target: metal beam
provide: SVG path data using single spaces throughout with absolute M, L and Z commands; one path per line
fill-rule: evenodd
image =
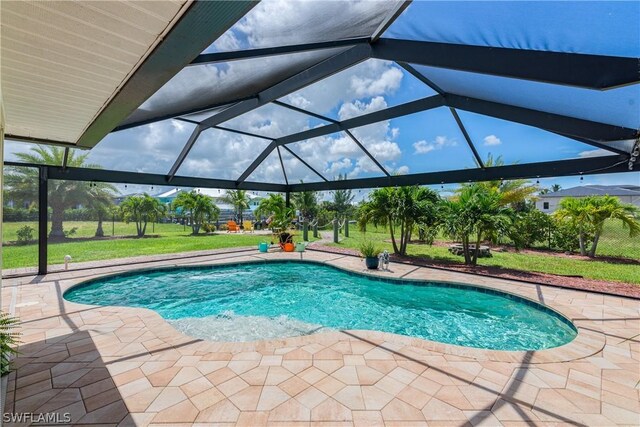
M 330 123 L 338 123 L 338 121 L 334 119 L 315 113 L 311 112 L 295 106 L 276 100 L 275 99 L 272 103 L 277 105 L 306 115 L 311 116 Z
M 325 60 L 261 92 L 254 98 L 240 102 L 213 116 L 203 120 L 189 139 L 169 172 L 169 177 L 173 176 L 182 164 L 192 147 L 200 132 L 210 127 L 216 126 L 288 94 L 364 60 L 368 58 L 370 53 L 370 45 L 359 45 Z
M 597 142 L 590 139 L 573 136 L 555 132 L 558 135 L 571 139 L 575 140 L 584 144 L 590 145 L 594 147 L 606 150 L 616 154 L 627 155 L 631 154 L 627 151 L 614 147 L 610 146 L 606 143 L 601 142 Z
M 377 29 L 373 33 L 372 38 L 372 42 L 376 41 L 383 35 L 386 30 L 404 11 L 407 7 L 411 4 L 412 0 L 405 0 L 397 3 L 394 9 L 388 15 L 380 24 Z
M 366 178 L 347 180 L 338 180 L 326 182 L 291 184 L 289 187 L 292 192 L 309 191 L 322 191 L 344 189 L 375 188 L 395 186 L 418 185 L 430 185 L 497 180 L 504 179 L 531 179 L 547 177 L 573 176 L 606 173 L 613 173 L 628 172 L 628 157 L 622 156 L 607 156 L 603 157 L 564 160 L 527 164 L 519 164 L 495 167 L 479 168 L 405 175 L 396 175 L 389 177 Z
M 485 167 L 483 162 L 474 145 L 468 133 L 457 112 L 454 108 L 449 108 L 455 120 L 467 143 L 472 152 L 475 159 L 478 167 L 483 168 Z
M 215 129 L 217 129 L 229 132 L 238 134 L 266 140 L 273 141 L 273 138 L 270 138 L 263 135 L 259 135 L 252 133 L 233 129 L 225 127 L 219 126 L 214 126 Z
M 329 134 L 378 122 L 435 108 L 441 107 L 445 105 L 445 101 L 443 97 L 439 95 L 432 96 L 374 112 L 349 119 L 339 122 L 311 129 L 294 134 L 279 138 L 275 140 L 278 145 L 283 145 Z
M 285 181 L 286 186 L 287 185 L 289 184 L 286 172 L 281 154 L 280 149 L 279 147 L 276 147 L 281 167 Z
M 38 275 L 47 275 L 48 255 L 48 200 L 48 172 L 47 167 L 39 166 L 38 197 Z
M 399 65 L 408 72 L 416 78 L 428 86 L 432 89 L 437 93 L 441 95 L 446 95 L 445 91 L 436 84 L 414 68 L 410 65 L 404 62 L 398 62 L 398 66 Z
M 626 140 L 635 138 L 638 130 L 596 122 L 535 110 L 504 104 L 451 94 L 446 94 L 446 104 L 450 107 L 519 123 L 540 128 L 547 131 L 561 133 L 571 137 L 577 137 L 601 141 Z
M 91 148 L 117 126 L 138 107 L 195 58 L 214 41 L 257 4 L 257 1 L 197 1 L 191 3 L 188 8 L 162 40 L 138 67 L 87 128 L 77 141 L 78 146 Z
M 199 65 L 250 59 L 287 54 L 304 52 L 342 47 L 353 46 L 360 44 L 369 44 L 370 38 L 356 38 L 349 39 L 321 42 L 263 48 L 238 51 L 209 53 L 207 54 L 201 54 L 192 61 L 190 65 Z
M 421 41 L 401 40 L 382 38 L 372 45 L 372 56 L 375 58 L 478 73 L 564 85 L 595 89 L 609 89 L 636 83 L 640 80 L 638 69 L 638 58 L 633 58 L 558 52 L 491 47 Z
M 70 150 L 67 146 L 64 151 L 62 166 L 64 170 L 67 166 L 69 154 L 69 150 Z
M 260 154 L 249 166 L 241 175 L 236 182 L 239 184 L 244 182 L 251 174 L 268 156 L 277 146 L 276 142 L 272 141 Z
M 364 154 L 370 158 L 376 165 L 386 176 L 390 176 L 390 175 L 387 171 L 375 158 L 359 141 L 348 129 L 345 129 L 344 131 L 352 141 L 356 143 L 360 149 L 364 152 Z
M 317 81 L 325 78 L 369 58 L 371 50 L 369 44 L 361 44 L 353 47 L 329 58 L 283 81 L 268 88 L 257 94 L 255 98 L 237 103 L 220 113 L 201 122 L 202 128 L 212 127 L 243 114 L 311 84 Z
M 167 181 L 166 175 L 146 173 L 70 167 L 64 169 L 59 166 L 51 166 L 5 161 L 4 166 L 42 168 L 46 170 L 48 180 L 62 180 L 127 184 L 185 187 L 196 187 L 220 189 L 242 189 L 258 191 L 270 191 L 279 192 L 286 191 L 287 186 L 282 184 L 274 184 L 258 182 L 244 182 L 240 184 L 232 180 L 215 179 L 180 176 L 175 176 L 171 182 Z
M 203 130 L 200 125 L 197 125 L 192 132 L 192 133 L 180 153 L 177 159 L 172 166 L 167 176 L 169 182 L 171 181 L 186 158 L 195 143 L 195 142 Z
M 327 182 L 329 181 L 321 174 L 315 169 L 312 167 L 304 160 L 288 147 L 285 145 L 286 146 L 281 146 L 286 150 L 303 164 L 309 169 L 312 171 L 324 181 Z

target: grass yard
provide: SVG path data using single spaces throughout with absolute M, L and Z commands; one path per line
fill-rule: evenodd
M 147 233 L 160 236 L 140 239 L 134 238 L 128 238 L 109 240 L 85 240 L 76 242 L 52 243 L 48 246 L 48 264 L 62 264 L 65 255 L 71 255 L 74 262 L 89 261 L 148 255 L 174 253 L 246 246 L 256 246 L 259 242 L 271 240 L 271 235 L 245 234 L 227 234 L 190 236 L 190 226 L 183 230 L 183 226 L 175 224 L 156 224 L 154 234 L 149 224 Z M 22 246 L 4 246 L 3 251 L 3 268 L 37 267 L 37 244 Z M 65 229 L 79 228 L 74 237 L 91 237 L 95 234 L 96 222 L 72 222 L 64 223 Z M 15 231 L 27 223 L 4 223 L 3 228 L 3 234 L 6 240 L 16 240 Z M 116 235 L 135 235 L 135 224 L 115 223 Z M 104 230 L 107 235 L 111 236 L 111 223 L 104 223 Z M 295 232 L 299 237 L 302 232 Z M 30 224 L 35 228 L 36 224 Z
M 640 268 L 636 265 L 622 264 L 593 260 L 575 259 L 544 254 L 501 252 L 493 251 L 493 258 L 478 258 L 478 265 L 515 269 L 524 271 L 566 275 L 578 275 L 592 279 L 640 284 Z M 350 230 L 350 238 L 345 238 L 338 244 L 331 244 L 332 246 L 357 249 L 363 240 L 368 239 L 376 242 L 381 249 L 386 249 L 392 253 L 392 244 L 387 242 L 390 238 L 388 232 L 380 228 L 369 227 L 366 233 L 355 230 Z M 410 244 L 407 251 L 408 255 L 421 257 L 438 261 L 464 263 L 462 258 L 449 253 L 447 247 L 416 244 Z

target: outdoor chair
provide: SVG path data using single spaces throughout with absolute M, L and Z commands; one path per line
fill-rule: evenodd
M 254 231 L 254 227 L 252 221 L 246 220 L 244 221 L 243 222 L 243 228 L 245 232 L 249 232 L 253 233 Z
M 233 232 L 237 232 L 236 233 L 240 231 L 240 229 L 238 225 L 235 221 L 228 221 L 227 224 L 228 230 L 227 228 L 227 233 Z

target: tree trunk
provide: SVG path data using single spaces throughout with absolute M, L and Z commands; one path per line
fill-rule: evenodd
M 582 227 L 580 227 L 579 232 L 579 246 L 581 255 L 585 256 L 586 255 L 587 255 L 586 251 L 585 242 L 585 234 L 583 231 Z
M 399 254 L 404 256 L 405 238 L 405 222 L 403 219 L 400 224 L 400 250 Z
M 468 235 L 463 235 L 462 238 L 463 252 L 466 266 L 467 265 L 471 265 L 471 258 L 469 252 L 469 239 Z
M 591 248 L 589 252 L 589 257 L 595 257 L 595 255 L 599 239 L 601 233 L 598 229 L 595 233 L 593 242 Z
M 99 216 L 98 219 L 98 223 L 97 228 L 95 233 L 95 237 L 104 237 L 103 224 L 103 220 L 101 216 Z
M 479 250 L 480 243 L 481 239 L 481 233 L 478 233 L 476 241 L 475 248 L 472 260 L 472 265 L 477 265 L 477 261 Z
M 394 249 L 394 253 L 398 254 L 400 252 L 399 251 L 394 234 L 393 223 L 390 217 L 389 220 L 389 226 L 392 243 L 393 249 Z
M 143 237 L 145 235 L 147 226 L 147 220 L 145 219 L 143 223 L 144 224 L 142 228 L 141 233 L 139 236 L 139 237 Z
M 53 205 L 51 205 L 52 209 L 51 222 L 51 230 L 49 236 L 51 238 L 63 238 L 64 236 L 63 224 L 64 210 L 63 208 Z

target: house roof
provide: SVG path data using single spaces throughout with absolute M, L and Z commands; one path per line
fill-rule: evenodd
M 550 192 L 539 197 L 546 198 L 582 197 L 600 195 L 621 196 L 640 196 L 640 186 L 626 186 L 604 185 L 587 185 L 583 186 L 579 186 L 560 190 L 556 192 Z

